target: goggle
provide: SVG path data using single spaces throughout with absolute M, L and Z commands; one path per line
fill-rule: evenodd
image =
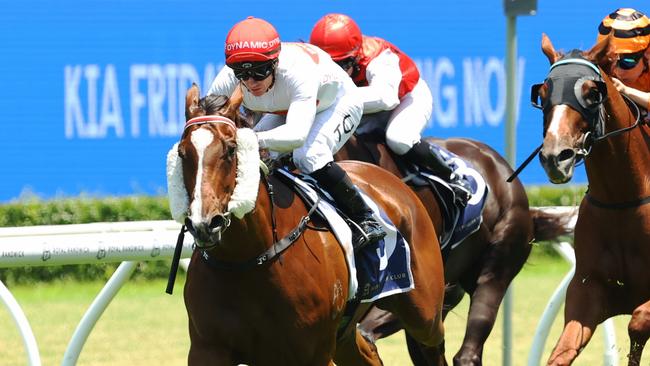
M 356 63 L 356 61 L 355 57 L 351 57 L 336 61 L 335 61 L 342 69 L 346 71 L 353 67 Z
M 273 72 L 275 68 L 275 63 L 271 62 L 255 63 L 246 62 L 235 65 L 230 66 L 233 70 L 236 78 L 242 81 L 245 81 L 251 78 L 256 81 L 261 81 L 265 79 L 270 76 Z
M 639 62 L 643 56 L 643 52 L 639 52 L 639 53 L 620 55 L 618 60 L 617 63 L 617 67 L 624 70 L 629 70 L 635 67 Z

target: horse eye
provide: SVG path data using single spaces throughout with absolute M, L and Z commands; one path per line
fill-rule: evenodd
M 584 98 L 585 102 L 590 106 L 592 106 L 600 101 L 600 94 L 598 90 L 594 88 L 589 88 L 586 92 L 583 98 Z
M 235 155 L 236 149 L 236 145 L 232 144 L 231 145 L 227 145 L 226 150 L 226 156 L 230 158 L 231 158 Z
M 185 157 L 185 150 L 183 146 L 181 145 L 179 145 L 177 151 L 178 154 L 181 159 L 184 159 Z

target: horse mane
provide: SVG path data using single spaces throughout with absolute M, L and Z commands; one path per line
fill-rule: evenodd
M 199 105 L 202 110 L 208 115 L 220 114 L 219 111 L 229 102 L 229 97 L 224 95 L 217 95 L 211 94 L 207 95 L 199 100 Z M 236 116 L 235 124 L 240 128 L 252 128 L 253 124 L 252 117 L 250 114 L 243 115 L 239 111 Z

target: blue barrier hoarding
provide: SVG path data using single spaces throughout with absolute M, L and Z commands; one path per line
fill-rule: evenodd
M 223 63 L 223 42 L 231 25 L 251 14 L 274 23 L 284 41 L 308 40 L 314 22 L 328 12 L 343 12 L 355 18 L 365 34 L 387 38 L 416 60 L 434 96 L 434 114 L 424 134 L 442 137 L 460 136 L 478 139 L 504 153 L 506 21 L 502 1 L 468 1 L 442 2 L 415 0 L 405 5 L 384 1 L 275 1 L 115 1 L 24 1 L 0 3 L 0 143 L 3 178 L 0 182 L 0 203 L 31 193 L 46 198 L 83 193 L 93 195 L 157 194 L 165 192 L 165 159 L 167 150 L 178 140 L 184 122 L 183 111 L 185 90 L 196 81 L 204 90 Z M 549 34 L 557 49 L 590 48 L 595 42 L 598 23 L 617 6 L 612 2 L 539 0 L 535 16 L 518 17 L 517 133 L 517 163 L 521 162 L 541 141 L 541 113 L 529 106 L 529 86 L 544 79 L 549 65 L 540 50 L 542 32 Z M 535 159 L 521 176 L 524 184 L 545 184 L 546 177 Z M 645 11 L 642 1 L 630 1 L 624 5 Z M 581 168 L 573 182 L 586 182 Z

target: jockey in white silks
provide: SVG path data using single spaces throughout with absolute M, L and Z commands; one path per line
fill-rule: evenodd
M 261 149 L 267 149 L 274 152 L 293 152 L 293 161 L 300 170 L 314 178 L 332 197 L 340 209 L 356 223 L 360 230 L 353 230 L 353 246 L 360 247 L 381 239 L 387 234 L 372 216 L 372 212 L 345 171 L 333 161 L 333 156 L 349 138 L 359 125 L 363 109 L 363 104 L 359 90 L 348 76 L 325 52 L 310 44 L 281 42 L 277 32 L 271 24 L 261 19 L 250 17 L 235 25 L 228 33 L 225 44 L 226 66 L 217 74 L 207 93 L 230 96 L 240 84 L 243 92 L 243 106 L 256 114 L 259 118 L 254 128 Z

